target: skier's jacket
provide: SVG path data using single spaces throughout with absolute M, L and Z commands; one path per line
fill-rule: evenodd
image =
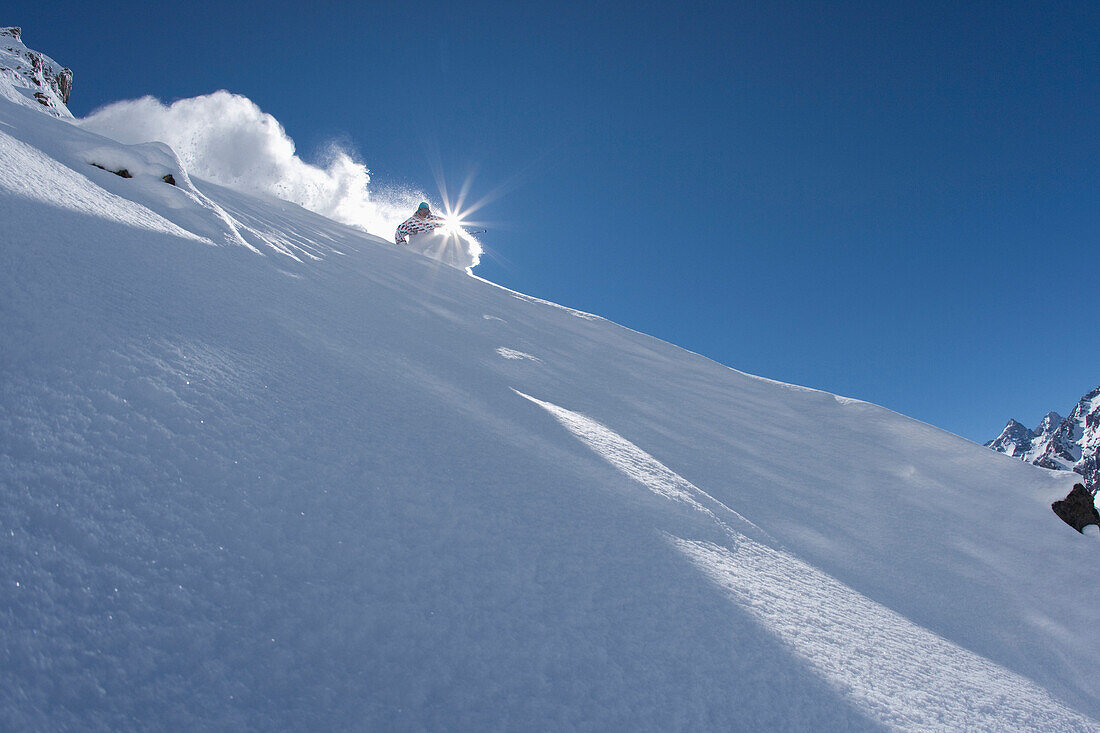
M 406 238 L 416 234 L 434 230 L 444 224 L 444 218 L 430 214 L 426 217 L 421 218 L 414 214 L 398 226 L 395 235 L 395 244 L 402 244 Z

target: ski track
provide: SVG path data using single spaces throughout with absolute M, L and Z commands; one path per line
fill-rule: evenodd
M 991 731 L 1030 729 L 1069 731 L 1100 731 L 1100 724 L 1068 708 L 1035 683 L 912 622 L 786 552 L 749 537 L 748 533 L 774 545 L 762 529 L 680 476 L 634 444 L 593 419 L 515 390 L 512 391 L 541 407 L 601 458 L 657 495 L 685 505 L 712 518 L 728 533 L 731 547 L 666 535 L 670 543 L 736 604 L 777 637 L 812 669 L 859 709 L 892 729 L 908 731 L 950 730 Z M 746 534 L 733 529 L 730 521 L 748 530 Z

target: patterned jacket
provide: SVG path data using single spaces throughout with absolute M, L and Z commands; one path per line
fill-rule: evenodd
M 406 238 L 416 234 L 434 230 L 444 224 L 443 218 L 432 214 L 422 218 L 414 214 L 398 226 L 395 235 L 395 243 L 399 245 L 405 243 Z

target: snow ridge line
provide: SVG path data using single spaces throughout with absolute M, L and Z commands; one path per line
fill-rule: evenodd
M 571 433 L 604 460 L 657 495 L 707 514 L 726 531 L 734 549 L 708 542 L 683 539 L 662 531 L 662 535 L 717 587 L 779 639 L 814 672 L 866 714 L 893 729 L 906 731 L 953 730 L 991 731 L 1029 729 L 1072 731 L 1100 731 L 1099 723 L 1068 708 L 1035 683 L 912 622 L 785 551 L 764 530 L 680 476 L 634 444 L 591 418 L 512 389 L 516 394 L 543 408 Z M 730 523 L 747 529 L 739 533 Z

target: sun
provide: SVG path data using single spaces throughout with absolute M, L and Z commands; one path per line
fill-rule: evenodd
M 442 215 L 443 223 L 438 229 L 440 233 L 446 236 L 452 236 L 457 237 L 466 236 L 465 228 L 466 223 L 458 212 L 448 212 Z
M 443 237 L 464 240 L 471 246 L 481 247 L 476 235 L 486 233 L 486 222 L 474 221 L 469 218 L 485 205 L 503 193 L 497 190 L 485 197 L 472 203 L 467 200 L 472 187 L 474 176 L 473 171 L 465 177 L 456 197 L 452 198 L 448 189 L 437 154 L 429 162 L 438 185 L 442 203 L 442 213 L 438 215 L 443 221 L 442 225 L 436 228 L 436 233 Z

